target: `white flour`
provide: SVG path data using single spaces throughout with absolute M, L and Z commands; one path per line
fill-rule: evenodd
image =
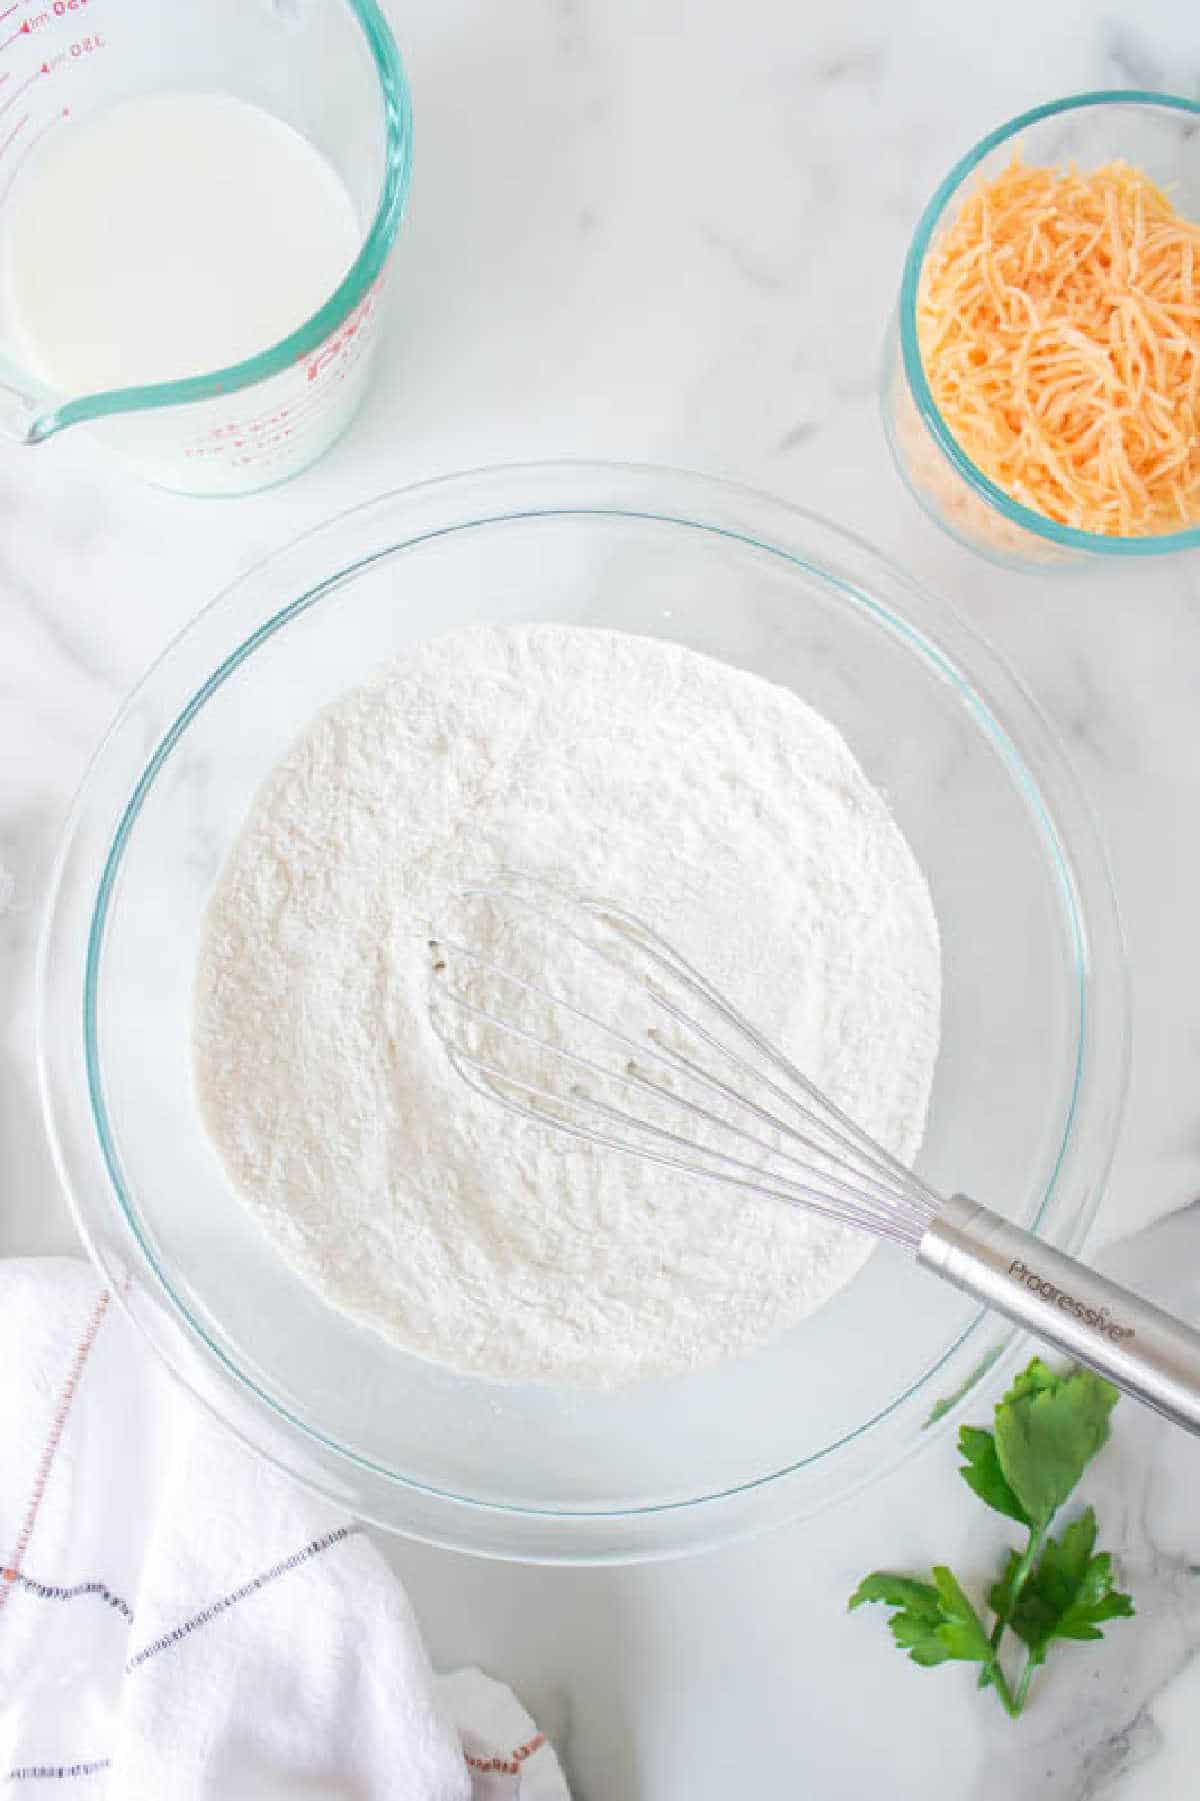
M 803 1319 L 856 1274 L 872 1242 L 791 1210 L 560 1138 L 472 1094 L 451 1070 L 427 1017 L 430 920 L 444 931 L 463 877 L 516 866 L 630 907 L 698 965 L 837 1102 L 895 1154 L 910 1160 L 920 1143 L 937 1049 L 940 995 L 939 937 L 927 887 L 904 839 L 835 730 L 787 691 L 672 644 L 595 630 L 535 626 L 461 631 L 431 642 L 320 716 L 263 787 L 210 903 L 196 984 L 196 1082 L 204 1120 L 233 1183 L 287 1259 L 331 1302 L 415 1353 L 491 1379 L 605 1387 L 682 1372 L 763 1344 Z

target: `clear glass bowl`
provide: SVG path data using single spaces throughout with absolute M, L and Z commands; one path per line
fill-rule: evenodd
M 957 540 L 1007 567 L 1037 569 L 1118 564 L 1122 560 L 1200 548 L 1200 527 L 1160 535 L 1123 538 L 1086 532 L 1060 524 L 1014 500 L 979 469 L 959 445 L 935 403 L 925 375 L 916 332 L 916 305 L 924 262 L 944 220 L 952 221 L 968 191 L 1003 171 L 1018 148 L 1026 163 L 1091 168 L 1122 157 L 1168 191 L 1179 212 L 1200 221 L 1200 102 L 1141 90 L 1112 90 L 1072 96 L 1034 108 L 989 133 L 950 170 L 923 212 L 906 258 L 897 308 L 886 339 L 882 387 L 882 411 L 888 442 L 902 478 L 925 511 Z
M 1013 1330 L 883 1246 L 844 1293 L 782 1340 L 753 1356 L 686 1378 L 610 1396 L 488 1384 L 410 1357 L 323 1305 L 284 1264 L 226 1185 L 193 1107 L 189 1038 L 192 973 L 205 898 L 262 779 L 317 710 L 420 638 L 472 621 L 557 620 L 672 638 L 788 685 L 835 722 L 889 801 L 930 881 L 945 940 L 944 1041 L 920 1172 L 939 1189 L 963 1188 L 1075 1252 L 1100 1200 L 1126 1084 L 1126 1001 L 1118 919 L 1097 831 L 1049 728 L 1003 666 L 948 609 L 859 542 L 815 517 L 748 490 L 669 470 L 553 464 L 463 474 L 382 498 L 311 533 L 256 568 L 197 617 L 137 688 L 99 752 L 65 831 L 43 940 L 39 1050 L 44 1100 L 62 1175 L 91 1254 L 141 1329 L 176 1374 L 249 1443 L 364 1517 L 430 1540 L 495 1555 L 562 1561 L 628 1560 L 683 1552 L 829 1504 L 937 1434 L 928 1426 L 1013 1344 Z

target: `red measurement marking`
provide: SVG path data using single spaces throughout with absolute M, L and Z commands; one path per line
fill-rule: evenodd
M 0 12 L 0 22 L 2 22 L 18 10 L 19 0 L 14 0 L 14 4 L 7 7 L 4 11 Z
M 316 381 L 323 370 L 351 344 L 356 336 L 369 322 L 374 310 L 374 297 L 370 292 L 364 300 L 347 318 L 337 333 L 322 345 L 308 363 L 307 380 L 311 382 Z
M 71 44 L 69 52 L 72 58 L 79 58 L 106 47 L 106 40 L 99 34 L 94 34 Z

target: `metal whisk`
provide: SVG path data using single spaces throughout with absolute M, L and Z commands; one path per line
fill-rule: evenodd
M 525 1118 L 595 1145 L 794 1206 L 890 1241 L 914 1253 L 918 1263 L 1096 1370 L 1175 1422 L 1200 1433 L 1200 1333 L 965 1196 L 942 1197 L 867 1135 L 654 930 L 620 907 L 563 893 L 528 875 L 508 874 L 463 890 L 465 929 L 431 940 L 430 1018 L 452 1064 L 469 1087 Z M 486 914 L 501 952 L 481 950 L 469 922 Z

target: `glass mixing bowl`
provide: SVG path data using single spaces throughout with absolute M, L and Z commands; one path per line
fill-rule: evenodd
M 1038 106 L 990 132 L 951 169 L 923 211 L 906 258 L 898 303 L 885 346 L 882 398 L 885 431 L 898 470 L 915 498 L 932 518 L 961 543 L 1006 566 L 1021 569 L 1121 566 L 1127 559 L 1200 549 L 1200 526 L 1158 535 L 1134 537 L 1105 536 L 1062 525 L 1018 502 L 986 476 L 959 445 L 935 401 L 926 378 L 917 336 L 916 310 L 923 265 L 944 224 L 955 219 L 963 201 L 980 181 L 996 178 L 1019 150 L 1023 162 L 1089 170 L 1121 158 L 1165 188 L 1180 215 L 1200 220 L 1200 101 L 1141 90 L 1109 90 L 1079 94 Z
M 629 1560 L 690 1550 L 821 1507 L 885 1470 L 952 1420 L 980 1374 L 1013 1349 L 1013 1330 L 882 1245 L 850 1286 L 786 1337 L 757 1354 L 681 1379 L 609 1395 L 493 1385 L 411 1357 L 330 1309 L 285 1265 L 225 1183 L 192 1101 L 189 1033 L 193 968 L 205 900 L 261 781 L 317 710 L 421 638 L 473 621 L 556 620 L 671 638 L 787 685 L 836 723 L 891 806 L 930 881 L 944 940 L 944 1037 L 920 1173 L 937 1188 L 966 1190 L 1074 1253 L 1100 1200 L 1126 1084 L 1126 1000 L 1118 923 L 1100 841 L 1051 731 L 1000 662 L 952 612 L 855 539 L 819 519 L 754 492 L 680 472 L 557 464 L 462 474 L 382 498 L 311 533 L 251 571 L 188 626 L 132 695 L 98 754 L 65 832 L 41 958 L 40 1055 L 44 1098 L 60 1169 L 91 1254 L 144 1334 L 175 1373 L 248 1443 L 369 1520 L 436 1542 L 496 1555 L 563 1561 Z

